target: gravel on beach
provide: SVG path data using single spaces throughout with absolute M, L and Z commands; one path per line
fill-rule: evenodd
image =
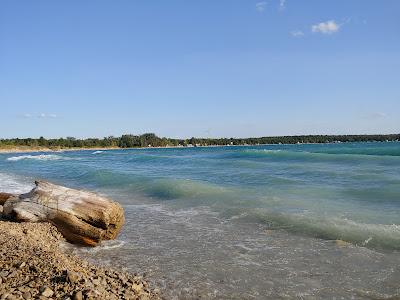
M 158 289 L 150 289 L 148 284 L 141 276 L 117 271 L 110 268 L 102 267 L 91 264 L 76 256 L 64 253 L 58 245 L 64 239 L 54 226 L 48 223 L 17 223 L 0 220 L 0 299 L 128 299 L 159 299 Z

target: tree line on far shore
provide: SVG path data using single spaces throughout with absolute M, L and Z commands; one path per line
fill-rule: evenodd
M 24 138 L 0 139 L 0 148 L 20 147 L 55 148 L 126 148 L 153 147 L 165 147 L 172 146 L 176 147 L 207 146 L 240 145 L 277 144 L 317 143 L 357 142 L 388 141 L 400 141 L 400 134 L 378 135 L 310 135 L 288 136 L 263 137 L 247 138 L 202 138 L 176 139 L 159 137 L 153 133 L 145 133 L 147 134 L 137 135 L 127 134 L 120 137 L 105 137 L 101 139 L 97 138 L 78 139 L 70 137 L 54 139 L 36 138 Z

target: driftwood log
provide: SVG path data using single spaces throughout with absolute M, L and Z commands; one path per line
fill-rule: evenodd
M 96 246 L 100 241 L 105 240 L 115 239 L 123 225 L 124 221 L 124 212 L 122 207 L 118 203 L 106 198 L 90 192 L 72 189 L 57 185 L 44 181 L 35 181 L 36 186 L 29 193 L 18 195 L 13 195 L 5 193 L 0 193 L 0 204 L 4 204 L 3 213 L 14 220 L 21 222 L 52 222 L 62 234 L 69 242 L 89 246 Z
M 4 193 L 0 192 L 0 205 L 4 205 L 4 203 L 11 197 L 15 195 L 8 193 Z

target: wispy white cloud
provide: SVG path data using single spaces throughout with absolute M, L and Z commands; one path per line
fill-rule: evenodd
M 49 113 L 42 113 L 36 114 L 26 113 L 18 116 L 26 119 L 33 118 L 47 119 L 50 118 L 57 118 L 57 115 L 52 113 L 48 114 Z
M 383 119 L 388 117 L 386 113 L 382 112 L 374 112 L 372 113 L 371 113 L 365 116 L 366 119 L 373 120 Z
M 266 1 L 262 1 L 257 3 L 256 4 L 255 6 L 257 11 L 259 12 L 263 12 L 265 10 L 267 3 Z
M 55 118 L 58 116 L 55 114 L 51 114 L 41 113 L 37 116 L 40 118 Z
M 281 10 L 285 9 L 286 5 L 286 0 L 279 0 L 279 9 Z
M 342 25 L 338 24 L 333 20 L 329 20 L 329 21 L 319 23 L 319 24 L 312 25 L 311 30 L 312 32 L 317 33 L 328 34 L 332 34 L 338 32 L 341 26 Z
M 289 33 L 294 37 L 295 37 L 299 38 L 304 36 L 304 32 L 300 30 L 294 30 Z

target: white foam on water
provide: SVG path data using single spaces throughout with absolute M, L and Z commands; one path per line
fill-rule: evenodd
M 244 150 L 244 152 L 253 153 L 278 153 L 283 151 L 280 149 L 246 149 L 248 150 Z
M 28 192 L 34 187 L 33 182 L 33 180 L 30 184 L 28 180 L 25 180 L 16 176 L 8 174 L 0 173 L 0 192 L 4 192 L 16 194 L 20 194 Z
M 75 254 L 85 253 L 90 254 L 96 254 L 100 252 L 103 252 L 113 250 L 120 248 L 126 244 L 126 241 L 118 240 L 109 240 L 107 241 L 101 241 L 101 243 L 95 247 L 83 247 L 71 244 L 67 242 L 63 242 L 60 244 L 63 249 L 69 251 L 70 251 Z
M 368 243 L 374 238 L 370 237 L 369 238 L 365 240 L 362 244 L 364 246 L 368 244 Z
M 99 154 L 105 152 L 103 151 L 98 150 L 100 151 L 95 151 L 91 154 Z
M 31 159 L 36 160 L 41 160 L 45 161 L 49 160 L 53 160 L 68 159 L 63 157 L 62 156 L 50 154 L 41 154 L 39 155 L 25 155 L 15 156 L 7 158 L 8 161 L 15 161 Z

